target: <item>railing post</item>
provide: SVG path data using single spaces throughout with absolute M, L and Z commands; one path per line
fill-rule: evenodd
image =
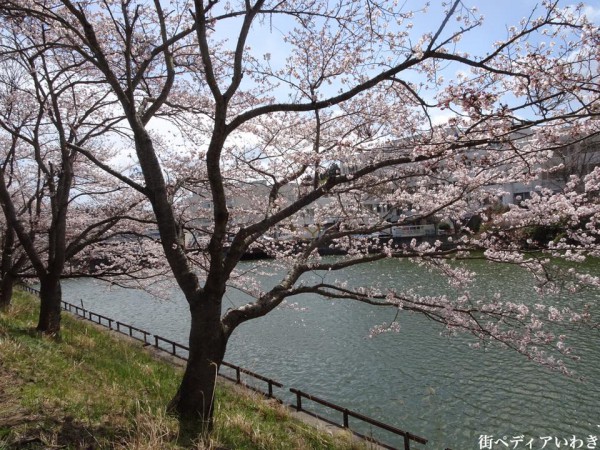
M 271 399 L 273 396 L 273 386 L 271 380 L 269 380 L 268 383 L 268 395 Z
M 154 335 L 155 345 L 154 343 L 155 348 L 159 349 L 159 342 L 158 344 L 159 338 L 157 335 Z
M 240 367 L 238 366 L 236 366 L 236 380 L 238 384 L 241 384 L 241 374 Z
M 113 329 L 112 326 L 113 319 L 110 319 L 109 317 L 108 321 L 109 325 L 109 329 L 111 330 Z
M 410 450 L 410 439 L 407 433 L 406 435 L 405 433 L 404 438 L 404 450 Z
M 296 404 L 297 411 L 301 411 L 302 409 L 301 393 L 302 392 L 298 391 L 296 393 L 297 406 Z
M 176 356 L 176 346 L 174 342 L 172 342 L 172 355 L 175 356 Z
M 344 409 L 343 412 L 343 426 L 344 428 L 348 428 L 349 427 L 348 416 L 348 409 Z

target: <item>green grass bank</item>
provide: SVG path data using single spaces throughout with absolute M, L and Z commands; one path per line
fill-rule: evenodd
M 177 421 L 165 413 L 166 405 L 176 390 L 181 376 L 181 369 L 158 358 L 129 340 L 113 336 L 89 323 L 63 314 L 61 338 L 45 337 L 36 332 L 38 300 L 28 294 L 16 290 L 10 310 L 0 313 L 0 449 L 177 449 Z M 215 409 L 216 427 L 209 441 L 198 445 L 202 449 L 356 449 L 367 447 L 352 440 L 349 434 L 330 435 L 293 418 L 284 406 L 227 383 L 219 383 Z

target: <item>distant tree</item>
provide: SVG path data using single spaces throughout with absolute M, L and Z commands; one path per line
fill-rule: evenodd
M 83 155 L 147 198 L 154 213 L 164 253 L 176 281 L 188 301 L 191 318 L 188 361 L 181 385 L 170 406 L 179 415 L 182 439 L 194 437 L 212 427 L 215 378 L 230 336 L 241 323 L 266 315 L 288 298 L 305 292 L 422 314 L 453 331 L 470 333 L 483 342 L 499 342 L 539 362 L 564 370 L 564 363 L 554 355 L 568 353 L 562 342 L 541 327 L 546 321 L 585 321 L 587 314 L 533 310 L 525 305 L 474 298 L 467 289 L 474 274 L 447 261 L 472 248 L 484 248 L 490 260 L 521 265 L 541 277 L 544 273 L 541 262 L 491 234 L 462 238 L 454 251 L 417 241 L 398 248 L 384 241 L 375 253 L 363 236 L 391 226 L 377 211 L 395 209 L 398 226 L 437 216 L 457 224 L 484 208 L 503 182 L 533 179 L 534 169 L 551 157 L 549 149 L 557 135 L 598 133 L 598 76 L 595 68 L 600 32 L 575 9 L 562 10 L 551 0 L 517 26 L 508 29 L 505 40 L 493 44 L 487 53 L 469 55 L 459 46 L 483 21 L 460 0 L 445 3 L 437 25 L 421 36 L 412 32 L 412 17 L 427 10 L 411 11 L 393 2 L 215 1 L 147 1 L 1 0 L 0 11 L 9 22 L 43 27 L 48 37 L 44 57 L 71 61 L 72 70 L 83 70 L 94 94 L 118 103 L 127 124 L 143 179 L 128 178 L 99 151 L 81 140 L 64 139 L 64 155 Z M 392 257 L 415 259 L 419 265 L 445 274 L 462 295 L 433 297 L 376 286 L 343 285 L 325 276 L 315 284 L 300 280 L 304 274 L 317 271 L 327 274 L 355 265 Z M 235 270 L 248 248 L 263 242 L 287 269 L 274 288 L 262 291 Z M 207 207 L 211 219 L 195 230 L 207 239 L 206 252 L 196 260 L 185 250 L 183 230 L 200 208 L 190 201 L 183 212 L 173 193 L 189 191 Z M 223 297 L 232 283 L 254 294 L 256 301 L 223 312 Z M 265 32 L 278 36 L 282 57 L 259 49 Z M 345 249 L 347 255 L 331 261 L 320 259 L 317 248 L 332 245 Z M 185 143 L 180 166 L 167 168 L 177 141 Z M 291 236 L 290 245 L 268 243 L 268 235 L 284 231 Z M 322 227 L 308 240 L 302 240 L 309 221 Z M 452 117 L 445 125 L 436 125 L 432 116 L 443 111 Z M 444 81 L 442 75 L 460 71 L 454 80 Z M 84 96 L 74 94 L 76 108 Z M 590 204 L 586 198 L 573 211 Z M 545 208 L 557 207 L 550 198 Z M 375 332 L 396 328 L 379 326 Z M 593 246 L 580 247 L 584 254 Z M 599 284 L 593 277 L 583 281 Z

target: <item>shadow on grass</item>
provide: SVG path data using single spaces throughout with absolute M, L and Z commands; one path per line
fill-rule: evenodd
M 16 338 L 24 337 L 36 339 L 44 338 L 54 343 L 59 343 L 63 342 L 62 338 L 60 333 L 55 333 L 49 334 L 38 330 L 34 327 L 23 327 L 18 325 L 10 324 L 0 327 L 0 336 L 3 334 L 10 335 Z
M 60 419 L 52 418 L 47 418 L 40 420 L 39 416 L 33 414 L 29 416 L 23 415 L 10 423 L 0 423 L 0 448 L 9 450 L 42 449 L 54 448 L 81 449 L 89 450 L 109 447 L 108 442 L 113 444 L 120 440 L 126 442 L 128 432 L 104 425 L 91 426 L 75 420 L 70 415 Z M 2 430 L 9 430 L 3 437 L 1 433 Z

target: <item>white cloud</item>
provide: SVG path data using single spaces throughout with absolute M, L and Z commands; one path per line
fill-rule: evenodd
M 433 125 L 443 125 L 447 124 L 449 119 L 457 117 L 456 116 L 456 114 L 452 112 L 442 112 L 438 110 L 431 114 L 431 118 Z
M 583 12 L 586 17 L 592 22 L 600 22 L 600 7 L 590 6 L 592 5 L 586 5 L 584 8 Z

